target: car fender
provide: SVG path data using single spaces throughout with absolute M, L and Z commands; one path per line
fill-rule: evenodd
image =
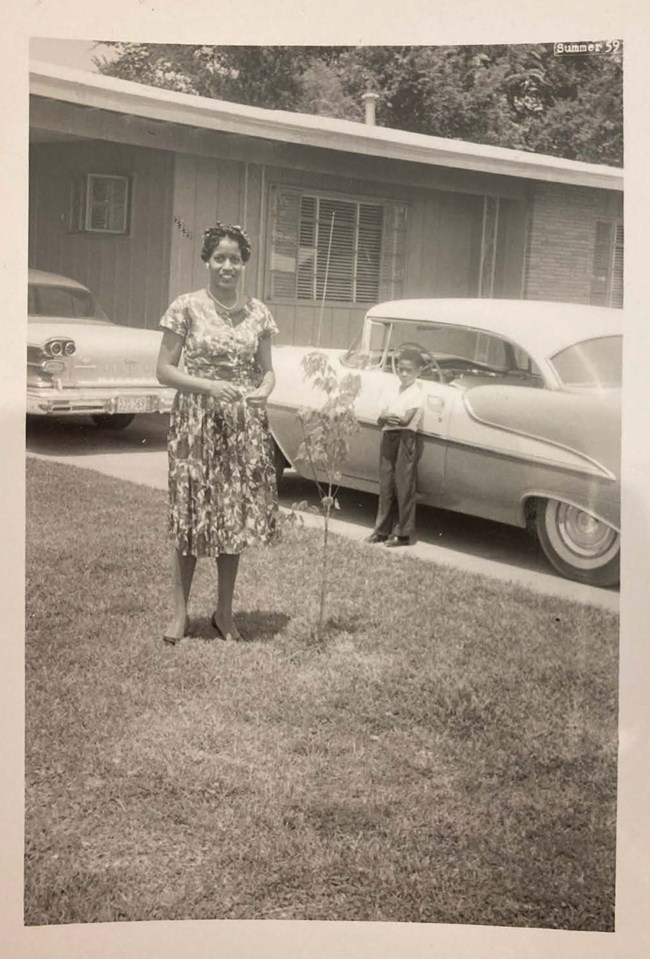
M 306 376 L 301 364 L 304 357 L 313 352 L 314 348 L 284 345 L 273 348 L 273 365 L 276 382 L 267 404 L 270 432 L 277 446 L 290 466 L 295 467 L 295 456 L 303 438 L 298 412 L 301 408 L 318 407 L 323 403 L 325 396 Z M 318 350 L 325 355 L 340 373 L 339 361 L 344 351 L 336 350 Z
M 599 489 L 594 483 L 594 487 L 586 498 L 582 496 L 576 496 L 563 489 L 558 489 L 547 486 L 531 487 L 522 493 L 520 504 L 520 526 L 526 526 L 531 502 L 546 500 L 556 500 L 583 511 L 616 530 L 620 533 L 620 515 L 617 507 L 618 499 L 614 500 L 607 495 L 607 490 Z
M 620 475 L 620 430 L 621 414 L 620 391 L 614 390 L 597 393 L 574 393 L 514 386 L 487 386 L 468 389 L 463 396 L 463 404 L 469 417 L 482 425 L 531 442 L 531 446 L 541 443 L 556 449 L 568 468 L 574 459 L 577 468 L 609 480 L 616 480 Z

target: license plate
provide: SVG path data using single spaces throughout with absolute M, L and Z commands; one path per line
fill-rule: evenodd
M 120 396 L 117 400 L 116 413 L 143 413 L 150 412 L 151 408 L 150 397 L 144 396 L 131 397 L 125 396 Z

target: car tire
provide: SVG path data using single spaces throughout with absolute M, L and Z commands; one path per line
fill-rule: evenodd
M 135 419 L 135 414 L 95 414 L 90 417 L 97 426 L 104 429 L 117 430 L 126 428 Z
M 289 465 L 284 455 L 273 437 L 271 437 L 272 453 L 275 474 L 276 484 L 279 488 L 285 468 Z
M 612 587 L 620 582 L 620 533 L 612 527 L 579 508 L 555 499 L 539 499 L 535 513 L 535 531 L 546 557 L 557 571 L 565 577 L 585 584 L 602 587 Z

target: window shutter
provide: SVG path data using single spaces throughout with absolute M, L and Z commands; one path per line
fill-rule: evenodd
M 381 255 L 381 271 L 378 300 L 382 301 L 400 298 L 403 294 L 405 278 L 406 256 L 407 208 L 406 204 L 386 203 L 384 207 L 383 241 Z
M 318 232 L 317 217 L 317 199 L 312 196 L 302 196 L 300 206 L 299 249 L 298 260 L 297 294 L 299 298 L 313 300 L 316 296 L 317 236 Z
M 609 299 L 608 292 L 611 262 L 614 226 L 611 222 L 599 221 L 596 224 L 596 229 L 590 297 L 590 304 L 608 306 Z
M 85 215 L 84 208 L 86 180 L 84 176 L 77 176 L 69 180 L 69 193 L 68 216 L 67 224 L 68 232 L 77 233 L 83 231 Z
M 384 210 L 380 205 L 359 204 L 359 213 L 355 301 L 365 303 L 376 303 L 379 299 L 382 253 L 382 239 L 384 215 Z
M 283 188 L 274 188 L 272 194 L 272 227 L 270 269 L 270 295 L 272 299 L 292 299 L 296 297 L 300 218 L 300 194 L 296 191 Z
M 609 300 L 612 307 L 622 308 L 623 304 L 624 290 L 624 226 L 621 224 L 616 224 L 614 232 L 614 242 Z

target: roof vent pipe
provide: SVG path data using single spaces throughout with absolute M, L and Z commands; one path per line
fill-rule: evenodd
M 376 125 L 376 103 L 379 98 L 379 94 L 367 90 L 362 96 L 365 106 L 365 125 Z

